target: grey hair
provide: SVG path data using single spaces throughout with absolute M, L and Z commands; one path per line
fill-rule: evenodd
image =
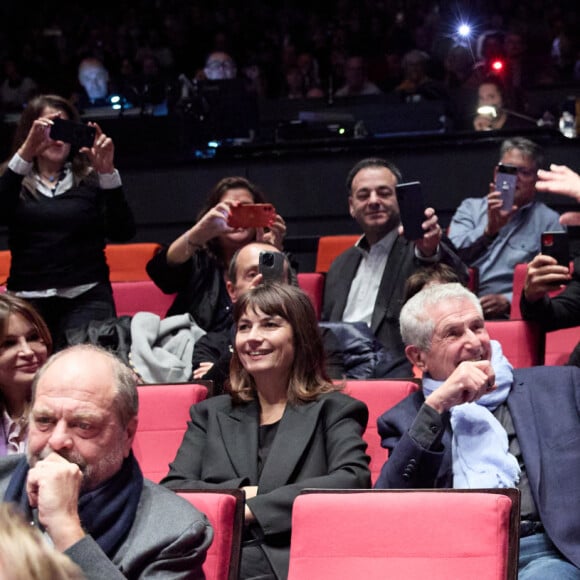
M 537 169 L 543 167 L 545 162 L 545 157 L 543 148 L 535 142 L 523 137 L 514 137 L 503 140 L 500 150 L 500 159 L 507 153 L 512 150 L 515 149 L 519 150 L 523 155 L 532 159 Z
M 480 302 L 476 295 L 459 283 L 449 283 L 445 284 L 437 284 L 426 287 L 409 299 L 402 308 L 400 315 L 400 331 L 405 345 L 413 345 L 423 351 L 429 351 L 435 326 L 435 322 L 431 314 L 432 308 L 444 301 L 457 300 L 469 300 L 476 308 L 483 318 L 483 313 Z
M 134 371 L 130 368 L 119 358 L 111 352 L 102 347 L 91 344 L 79 344 L 64 349 L 52 355 L 36 374 L 32 386 L 32 400 L 34 401 L 37 386 L 40 380 L 47 370 L 54 362 L 72 352 L 84 352 L 97 354 L 106 358 L 111 364 L 114 380 L 115 394 L 114 409 L 123 428 L 127 427 L 129 421 L 137 415 L 139 406 L 137 386 L 138 378 Z M 91 372 L 89 368 L 86 372 Z

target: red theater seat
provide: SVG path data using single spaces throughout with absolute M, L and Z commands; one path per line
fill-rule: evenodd
M 496 321 L 486 321 L 485 326 L 491 338 L 499 341 L 502 346 L 503 353 L 512 364 L 514 368 L 521 368 L 528 367 L 540 364 L 541 358 L 541 333 L 537 325 L 531 322 L 520 320 L 498 320 Z
M 297 276 L 298 285 L 310 298 L 314 307 L 318 321 L 321 317 L 323 295 L 324 287 L 324 274 L 318 273 L 299 273 Z
M 356 243 L 356 242 L 360 237 L 360 235 L 338 235 L 322 236 L 319 238 L 318 245 L 315 272 L 327 273 L 332 262 L 337 256 Z
M 545 333 L 545 342 L 544 365 L 565 365 L 575 347 L 580 341 L 580 326 L 569 328 Z
M 377 420 L 379 416 L 413 392 L 419 389 L 417 383 L 405 380 L 372 379 L 374 380 L 347 380 L 344 392 L 349 395 L 364 402 L 367 406 L 369 411 L 369 418 L 366 430 L 363 437 L 368 446 L 367 453 L 371 459 L 370 466 L 372 482 L 374 484 L 380 473 L 381 468 L 388 457 L 388 451 L 382 447 L 377 428 Z
M 138 427 L 133 444 L 133 451 L 140 465 L 145 477 L 155 482 L 159 482 L 168 472 L 168 465 L 174 459 L 187 427 L 190 406 L 207 398 L 208 389 L 205 385 L 184 383 L 178 384 L 138 385 L 139 401 Z
M 442 580 L 457 579 L 502 580 L 517 578 L 519 527 L 519 489 L 490 490 L 307 490 L 295 500 L 293 508 L 289 575 L 287 580 L 354 578 L 369 580 Z
M 107 244 L 105 248 L 105 253 L 110 272 L 110 281 L 137 281 L 150 280 L 145 268 L 147 263 L 161 247 L 159 243 L 142 242 L 140 243 L 114 244 Z
M 199 510 L 206 515 L 214 531 L 214 539 L 207 553 L 206 560 L 203 565 L 203 569 L 206 580 L 238 580 L 239 567 L 241 552 L 241 543 L 244 519 L 244 492 L 240 489 L 214 489 L 210 490 L 177 490 L 178 495 L 186 499 Z
M 155 313 L 164 319 L 167 311 L 175 299 L 175 294 L 165 294 L 150 280 L 143 281 L 121 282 L 112 282 L 113 295 L 118 317 L 119 316 L 127 315 L 132 316 L 137 312 L 143 311 Z

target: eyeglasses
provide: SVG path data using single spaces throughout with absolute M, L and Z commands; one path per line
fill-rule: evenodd
M 537 172 L 536 169 L 532 169 L 523 167 L 519 167 L 518 166 L 517 171 L 518 176 L 525 177 L 527 178 L 535 176 Z
M 236 68 L 235 65 L 230 62 L 226 61 L 214 61 L 207 64 L 207 68 L 211 70 L 220 70 L 218 69 L 227 70 L 233 70 Z

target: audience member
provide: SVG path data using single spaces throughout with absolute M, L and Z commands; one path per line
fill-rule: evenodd
M 25 452 L 28 433 L 28 415 L 32 383 L 35 373 L 45 362 L 52 349 L 52 340 L 46 324 L 34 308 L 27 302 L 9 293 L 2 293 L 0 299 L 0 456 Z
M 213 380 L 213 394 L 222 394 L 224 390 L 224 385 L 229 375 L 229 370 L 235 336 L 235 328 L 232 320 L 232 325 L 220 331 L 209 332 L 196 341 L 193 354 L 193 378 L 198 379 Z M 226 287 L 233 305 L 246 292 L 264 282 L 264 278 L 259 266 L 260 254 L 264 252 L 279 253 L 283 256 L 283 262 L 284 266 L 281 279 L 275 281 L 281 283 L 296 284 L 288 258 L 269 243 L 258 242 L 250 242 L 236 251 L 230 262 L 227 272 Z M 343 375 L 342 359 L 338 350 L 338 344 L 331 331 L 323 328 L 321 332 L 326 356 L 326 370 L 331 379 L 340 379 Z
M 454 283 L 462 283 L 461 278 L 455 270 L 447 264 L 440 262 L 423 266 L 419 268 L 408 277 L 405 283 L 403 298 L 403 304 L 424 288 L 435 284 Z
M 346 182 L 350 215 L 357 221 L 364 234 L 357 243 L 334 260 L 326 277 L 323 311 L 323 320 L 353 322 L 363 321 L 368 325 L 386 349 L 401 360 L 401 376 L 411 376 L 411 369 L 404 356 L 404 350 L 398 326 L 398 319 L 403 296 L 405 280 L 420 266 L 442 260 L 450 265 L 467 280 L 466 268 L 452 251 L 441 241 L 442 231 L 433 207 L 424 211 L 425 219 L 422 225 L 424 232 L 423 238 L 414 242 L 406 239 L 401 233 L 399 209 L 396 193 L 397 183 L 401 181 L 401 174 L 394 164 L 384 159 L 368 158 L 360 161 L 349 172 Z
M 77 102 L 75 103 L 79 110 L 84 111 L 88 108 L 95 107 L 107 107 L 111 106 L 109 99 L 111 94 L 110 85 L 110 73 L 103 63 L 99 59 L 92 57 L 86 57 L 79 63 L 78 72 L 78 80 L 83 90 L 78 96 Z
M 483 198 L 465 198 L 454 214 L 449 227 L 449 236 L 462 260 L 470 266 L 477 268 L 479 280 L 479 294 L 484 314 L 487 319 L 508 318 L 511 306 L 514 267 L 518 263 L 527 262 L 540 251 L 540 233 L 549 230 L 562 230 L 558 220 L 558 213 L 536 200 L 536 188 L 537 172 L 543 163 L 543 151 L 539 145 L 523 137 L 513 137 L 502 142 L 499 163 L 517 167 L 517 181 L 515 189 L 514 205 L 508 210 L 502 209 L 501 193 L 493 182 L 489 184 L 489 194 Z
M 31 101 L 22 114 L 14 136 L 13 153 L 0 178 L 0 195 L 4 204 L 2 220 L 8 227 L 12 261 L 7 286 L 9 290 L 31 301 L 47 323 L 57 349 L 64 344 L 66 331 L 83 325 L 91 319 L 103 320 L 116 315 L 104 249 L 106 240 L 121 242 L 130 240 L 136 231 L 133 216 L 125 198 L 119 174 L 114 165 L 114 143 L 95 122 L 88 124 L 96 130 L 93 146 L 79 149 L 71 144 L 50 139 L 50 130 L 54 119 L 59 118 L 79 122 L 79 114 L 70 102 L 56 95 L 40 95 Z
M 0 577 L 6 580 L 82 580 L 86 578 L 78 566 L 65 556 L 51 547 L 38 530 L 30 526 L 15 506 L 7 503 L 0 503 Z
M 580 325 L 580 258 L 576 258 L 572 275 L 569 268 L 557 264 L 555 258 L 539 253 L 528 265 L 524 288 L 520 300 L 520 308 L 524 319 L 536 321 L 545 332 Z M 539 180 L 537 184 L 538 190 L 569 196 L 580 202 L 580 176 L 565 166 L 551 165 L 550 171 L 540 170 L 538 174 Z M 574 225 L 574 219 L 579 220 L 575 223 L 580 225 L 580 213 L 570 213 L 562 215 L 561 222 Z M 570 357 L 569 363 L 580 367 L 580 341 Z M 564 290 L 555 297 L 550 297 L 548 293 L 564 286 Z
M 406 303 L 401 312 L 401 330 L 409 359 L 423 371 L 422 390 L 409 396 L 378 419 L 378 431 L 389 456 L 376 483 L 377 488 L 481 488 L 518 487 L 521 492 L 521 507 L 519 576 L 521 580 L 556 578 L 580 578 L 580 547 L 576 541 L 580 534 L 580 523 L 572 506 L 578 504 L 580 489 L 580 451 L 576 442 L 580 432 L 580 369 L 573 367 L 533 367 L 514 370 L 503 354 L 499 343 L 489 339 L 478 298 L 459 284 L 443 284 L 425 288 Z
M 365 96 L 383 94 L 379 87 L 369 80 L 366 59 L 358 55 L 352 55 L 347 58 L 344 67 L 344 84 L 335 93 L 335 97 Z
M 404 54 L 401 64 L 403 72 L 403 79 L 394 89 L 396 93 L 400 94 L 402 99 L 406 102 L 416 102 L 424 100 L 444 100 L 448 98 L 447 91 L 443 83 L 431 77 L 428 68 L 431 59 L 429 55 L 423 51 L 414 49 Z
M 0 106 L 4 112 L 9 112 L 20 113 L 28 102 L 38 91 L 38 83 L 22 71 L 19 64 L 16 59 L 10 58 L 6 58 L 3 63 L 3 76 L 4 80 L 0 86 Z
M 134 373 L 111 354 L 94 346 L 84 345 L 64 350 L 51 357 L 35 378 L 27 456 L 15 455 L 0 460 L 0 493 L 5 501 L 16 503 L 27 519 L 46 533 L 57 550 L 65 554 L 82 569 L 88 578 L 204 578 L 201 567 L 212 538 L 212 531 L 206 519 L 187 501 L 144 478 L 130 448 L 137 428 L 138 397 Z
M 252 183 L 243 177 L 228 177 L 219 181 L 212 189 L 194 225 L 151 259 L 147 265 L 147 272 L 158 287 L 167 294 L 177 293 L 177 297 L 168 311 L 167 316 L 189 312 L 200 327 L 207 331 L 220 330 L 231 326 L 231 300 L 226 289 L 225 272 L 235 251 L 247 243 L 254 240 L 270 242 L 281 251 L 286 228 L 284 221 L 278 214 L 269 232 L 250 228 L 231 228 L 227 223 L 231 207 L 243 204 L 265 202 L 264 194 Z
M 227 53 L 218 51 L 208 54 L 203 71 L 204 78 L 210 80 L 226 80 L 236 78 L 237 74 L 237 67 L 235 62 L 231 56 Z
M 490 76 L 483 79 L 478 87 L 477 98 L 477 109 L 476 114 L 473 120 L 473 128 L 477 131 L 497 130 L 501 129 L 506 130 L 511 130 L 523 128 L 530 128 L 536 125 L 536 121 L 524 119 L 512 113 L 505 100 L 505 90 L 502 82 L 497 76 Z M 490 107 L 489 113 L 480 112 L 480 107 Z
M 369 461 L 362 438 L 369 417 L 365 404 L 341 393 L 325 374 L 323 349 L 314 309 L 308 297 L 298 288 L 273 283 L 256 287 L 245 293 L 235 304 L 236 339 L 231 366 L 231 395 L 213 397 L 190 407 L 191 420 L 178 453 L 162 483 L 171 488 L 205 488 L 238 487 L 245 490 L 245 525 L 240 578 L 287 578 L 292 508 L 293 500 L 306 487 L 337 489 L 370 487 Z

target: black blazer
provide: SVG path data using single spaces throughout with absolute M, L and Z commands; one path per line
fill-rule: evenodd
M 507 401 L 521 450 L 532 495 L 537 509 L 547 534 L 557 547 L 575 566 L 580 567 L 580 520 L 578 516 L 580 505 L 580 369 L 573 367 L 544 366 L 514 370 L 514 382 Z M 418 390 L 378 418 L 377 424 L 383 447 L 389 450 L 389 459 L 384 465 L 375 486 L 379 488 L 444 488 L 452 486 L 451 432 L 448 428 L 443 435 L 441 450 L 426 450 L 410 437 L 409 430 L 424 400 L 422 392 Z
M 427 264 L 415 258 L 415 244 L 398 235 L 392 248 L 380 283 L 379 290 L 372 317 L 371 329 L 387 350 L 400 357 L 404 374 L 400 376 L 410 376 L 410 365 L 405 363 L 404 347 L 399 328 L 399 317 L 403 301 L 403 293 L 406 280 L 416 269 Z M 361 250 L 354 245 L 337 257 L 333 262 L 326 276 L 322 319 L 326 321 L 341 321 L 352 282 L 362 258 Z M 467 280 L 467 268 L 451 249 L 441 242 L 441 260 L 455 269 L 461 278 Z
M 258 495 L 247 502 L 264 534 L 264 551 L 279 578 L 287 577 L 292 509 L 294 500 L 303 488 L 369 488 L 371 484 L 365 443 L 362 438 L 368 419 L 368 410 L 365 404 L 344 394 L 335 392 L 323 395 L 316 401 L 298 405 L 288 405 L 280 422 L 276 435 L 260 477 L 258 477 L 258 442 L 259 408 L 257 401 L 234 406 L 229 395 L 214 397 L 192 406 L 190 411 L 191 419 L 182 443 L 167 475 L 161 483 L 171 488 L 238 488 L 249 485 L 258 485 Z

